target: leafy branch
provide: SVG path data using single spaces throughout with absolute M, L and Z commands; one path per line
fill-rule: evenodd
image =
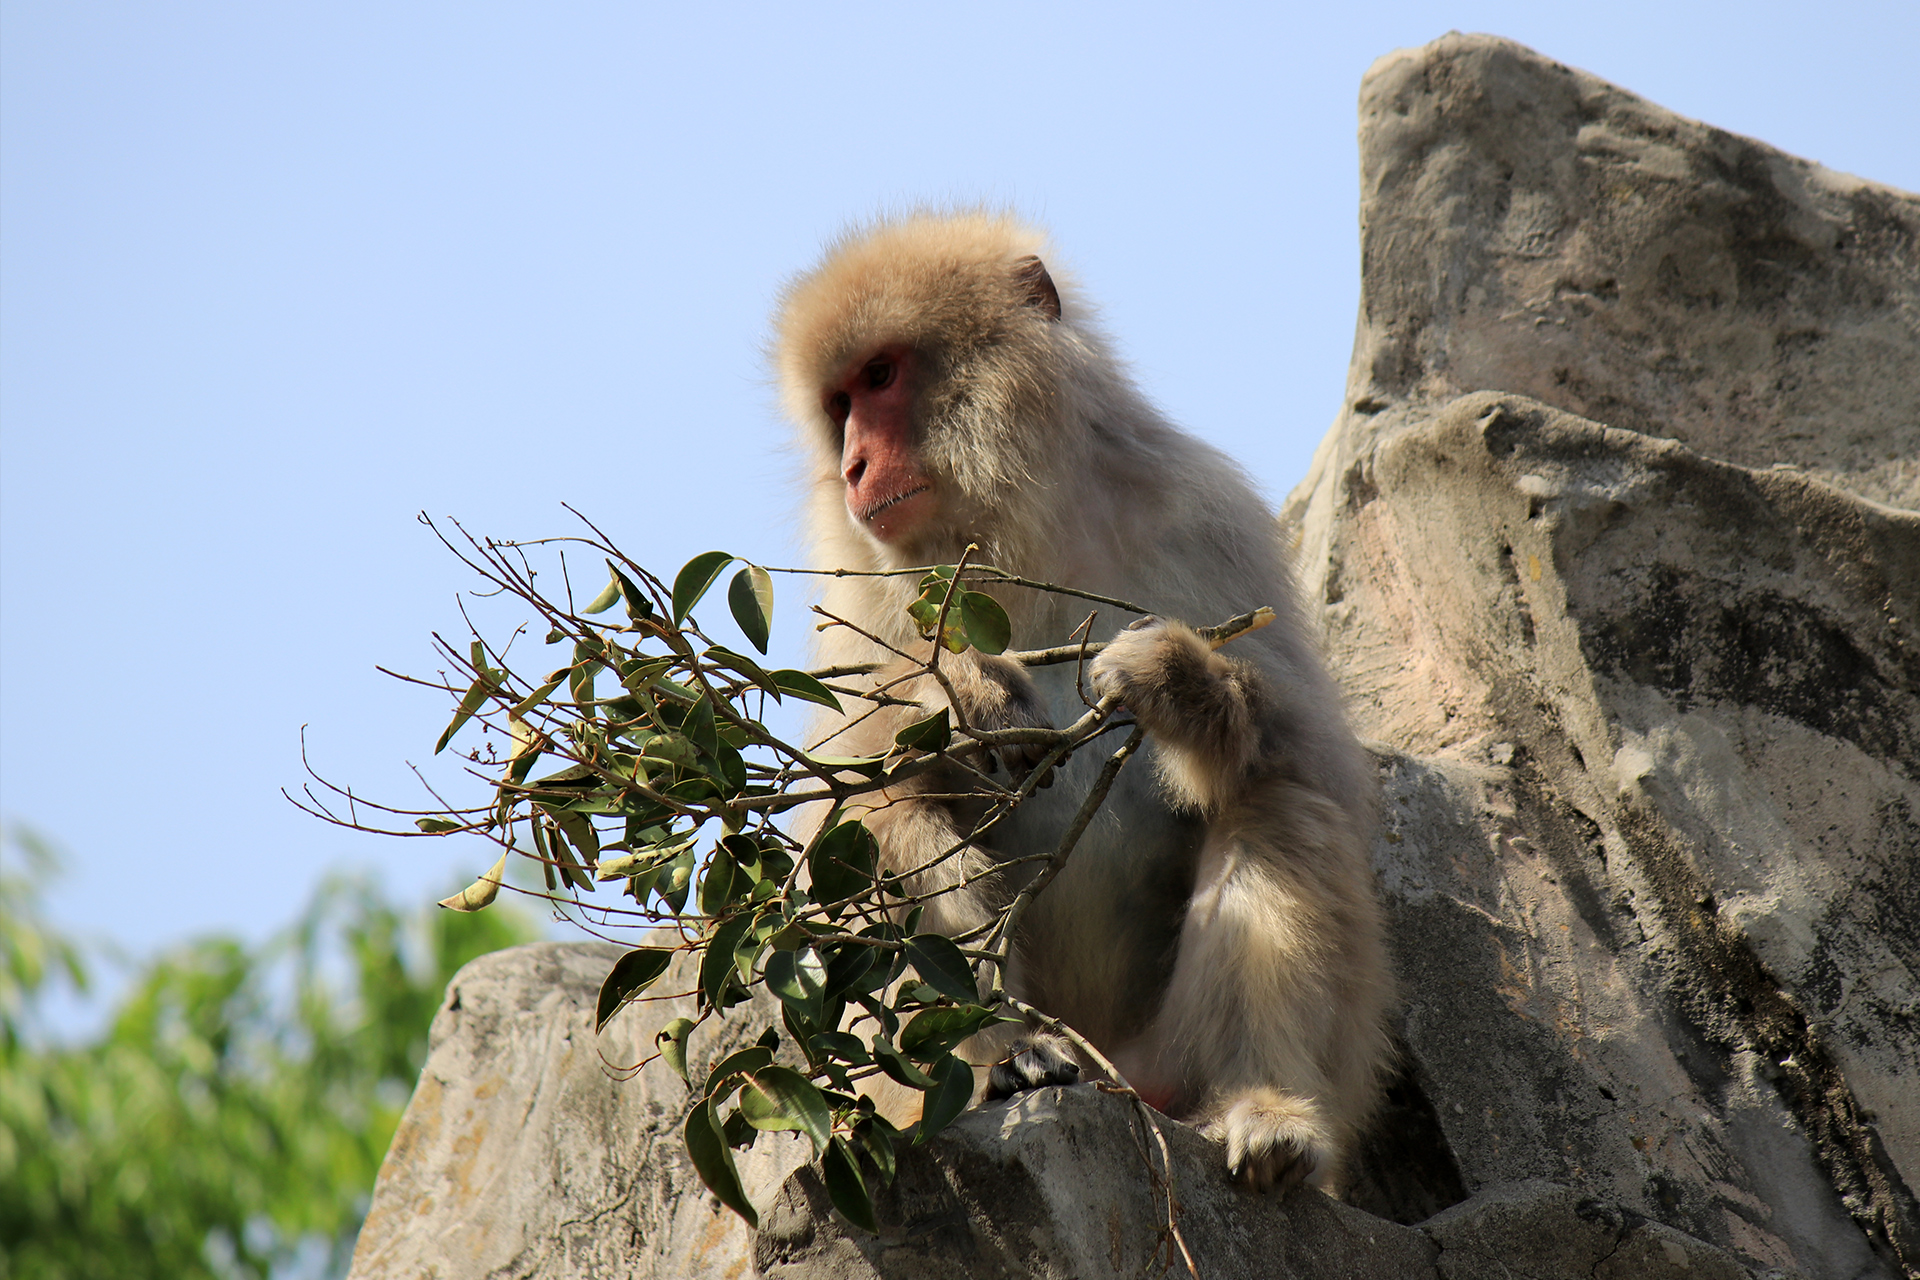
M 1000 1022 L 1059 1024 L 1000 989 L 1023 914 L 1059 873 L 1144 734 L 1109 697 L 1063 728 L 990 728 L 967 723 L 942 657 L 976 651 L 1033 666 L 1089 660 L 1099 643 L 1008 653 L 1012 627 L 990 584 L 1061 593 L 1141 613 L 1135 606 L 968 563 L 895 572 L 920 575 L 908 613 L 929 644 L 919 656 L 892 648 L 850 619 L 825 614 L 824 626 L 853 628 L 899 660 L 810 671 L 773 667 L 714 640 L 694 616 L 730 568 L 725 610 L 754 651 L 768 653 L 776 571 L 716 550 L 691 559 L 668 584 L 599 535 L 520 543 L 447 533 L 421 518 L 486 586 L 476 596 L 513 596 L 531 611 L 530 622 L 496 646 L 473 627 L 464 646 L 433 636 L 448 669 L 437 679 L 387 674 L 441 691 L 454 706 L 434 754 L 464 743 L 469 796 L 451 801 L 421 778 L 429 802 L 413 808 L 376 804 L 314 772 L 292 803 L 332 824 L 395 836 L 479 836 L 497 855 L 490 868 L 441 905 L 461 912 L 486 909 L 504 888 L 541 898 L 595 935 L 643 931 L 608 974 L 598 998 L 596 1030 L 674 972 L 692 986 L 696 1012 L 659 1028 L 653 1054 L 690 1086 L 683 1138 L 694 1166 L 717 1198 L 756 1223 L 732 1156 L 765 1131 L 796 1131 L 810 1139 L 834 1205 L 854 1224 L 875 1230 L 872 1189 L 891 1180 L 900 1142 L 925 1142 L 964 1110 L 974 1092 L 973 1067 L 958 1052 L 972 1036 Z M 928 904 L 973 887 L 965 874 L 931 878 L 884 866 L 876 838 L 858 814 L 900 798 L 970 800 L 978 818 L 933 865 L 959 858 L 1036 792 L 1071 752 L 1126 727 L 1054 850 L 1016 860 L 1025 882 L 984 926 L 956 939 L 919 927 Z M 802 747 L 767 726 L 768 701 L 819 705 L 856 724 L 872 714 L 922 710 L 877 754 L 832 755 L 833 737 Z M 759 989 L 776 999 L 782 1018 L 755 1042 L 696 1072 L 688 1060 L 693 1034 Z M 920 1119 L 903 1130 L 881 1114 L 867 1086 L 883 1078 L 922 1095 Z M 589 551 L 606 564 L 606 586 L 576 609 L 565 559 L 568 548 Z M 507 656 L 522 631 L 541 633 L 560 659 L 535 675 Z M 1272 618 L 1262 609 L 1202 632 L 1216 647 Z M 537 580 L 536 557 L 558 555 L 567 602 L 552 600 Z M 544 891 L 508 884 L 507 861 L 516 855 L 538 864 Z M 1061 1027 L 1119 1090 L 1139 1100 L 1095 1048 Z M 929 680 L 946 695 L 932 708 L 910 695 Z M 996 762 L 1017 755 L 1031 765 L 1002 775 Z M 824 820 L 778 821 L 807 805 Z

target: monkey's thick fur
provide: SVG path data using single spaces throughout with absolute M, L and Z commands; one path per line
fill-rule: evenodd
M 1101 607 L 1092 638 L 1111 642 L 1092 667 L 1090 696 L 1115 692 L 1146 729 L 1151 770 L 1130 764 L 1058 877 L 1026 911 L 1006 986 L 1097 1044 L 1150 1100 L 1223 1140 L 1233 1172 L 1256 1188 L 1304 1179 L 1331 1192 L 1375 1101 L 1390 1048 L 1382 1018 L 1393 995 L 1367 851 L 1377 808 L 1375 779 L 1300 617 L 1274 519 L 1241 470 L 1221 453 L 1174 428 L 1132 385 L 1069 279 L 1048 273 L 1043 236 L 1005 216 L 966 212 L 882 221 L 846 235 L 783 294 L 774 351 L 785 406 L 809 450 L 813 563 L 862 570 L 955 562 L 972 542 L 977 563 L 1138 603 L 1157 615 L 1128 630 L 1132 615 Z M 956 935 L 983 924 L 1038 868 L 995 864 L 1051 851 L 1118 736 L 1079 751 L 1057 781 L 988 832 L 979 849 L 935 863 L 983 811 L 961 776 L 926 777 L 875 800 L 868 818 L 887 866 L 922 893 L 951 888 L 927 905 L 926 925 Z M 915 381 L 905 463 L 927 477 L 934 514 L 902 535 L 879 536 L 848 508 L 855 473 L 829 394 L 879 350 L 906 350 Z M 971 653 L 944 661 L 967 719 L 979 727 L 1069 723 L 1085 710 L 1073 663 L 1032 668 Z M 919 585 L 913 577 L 829 579 L 824 606 L 910 653 L 927 651 L 905 609 Z M 1001 586 L 1017 649 L 1061 644 L 1094 606 L 1069 598 Z M 856 725 L 830 718 L 816 731 L 835 755 L 886 748 L 896 730 L 944 703 L 938 685 L 925 680 L 895 691 L 925 706 L 885 708 Z M 994 1088 L 1070 1080 L 1064 1041 L 1030 1035 Z M 1264 604 L 1279 618 L 1215 653 L 1182 622 L 1219 622 Z M 887 661 L 893 656 L 846 628 L 828 628 L 817 645 L 823 665 Z

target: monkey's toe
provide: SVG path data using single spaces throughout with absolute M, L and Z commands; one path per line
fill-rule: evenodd
M 1308 1100 L 1269 1089 L 1259 1089 L 1242 1096 L 1203 1131 L 1225 1143 L 1229 1174 L 1236 1183 L 1259 1193 L 1275 1188 L 1283 1192 L 1327 1172 L 1329 1146 L 1315 1106 Z
M 1077 1083 L 1081 1069 L 1064 1040 L 1048 1035 L 1036 1035 L 1014 1042 L 1007 1057 L 990 1068 L 985 1100 L 994 1101 L 1010 1097 L 1018 1092 L 1054 1085 L 1070 1085 Z

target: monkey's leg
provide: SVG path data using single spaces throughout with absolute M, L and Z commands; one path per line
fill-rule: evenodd
M 1195 891 L 1187 906 L 1171 981 L 1149 1036 L 1162 1073 L 1177 1081 L 1178 1110 L 1226 1144 L 1229 1167 L 1235 1176 L 1256 1189 L 1306 1180 L 1332 1193 L 1356 1127 L 1373 1097 L 1375 1069 L 1386 1053 L 1378 1019 L 1386 987 L 1378 943 L 1378 922 L 1363 868 L 1354 865 L 1350 824 L 1327 801 L 1301 788 L 1280 787 L 1220 815 L 1203 851 Z

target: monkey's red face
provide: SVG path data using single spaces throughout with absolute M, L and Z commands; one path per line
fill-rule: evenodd
M 867 356 L 826 393 L 825 409 L 842 433 L 842 469 L 848 510 L 858 522 L 883 544 L 898 545 L 926 526 L 937 510 L 938 500 L 932 480 L 919 463 L 914 440 L 915 354 L 908 346 L 887 346 Z

